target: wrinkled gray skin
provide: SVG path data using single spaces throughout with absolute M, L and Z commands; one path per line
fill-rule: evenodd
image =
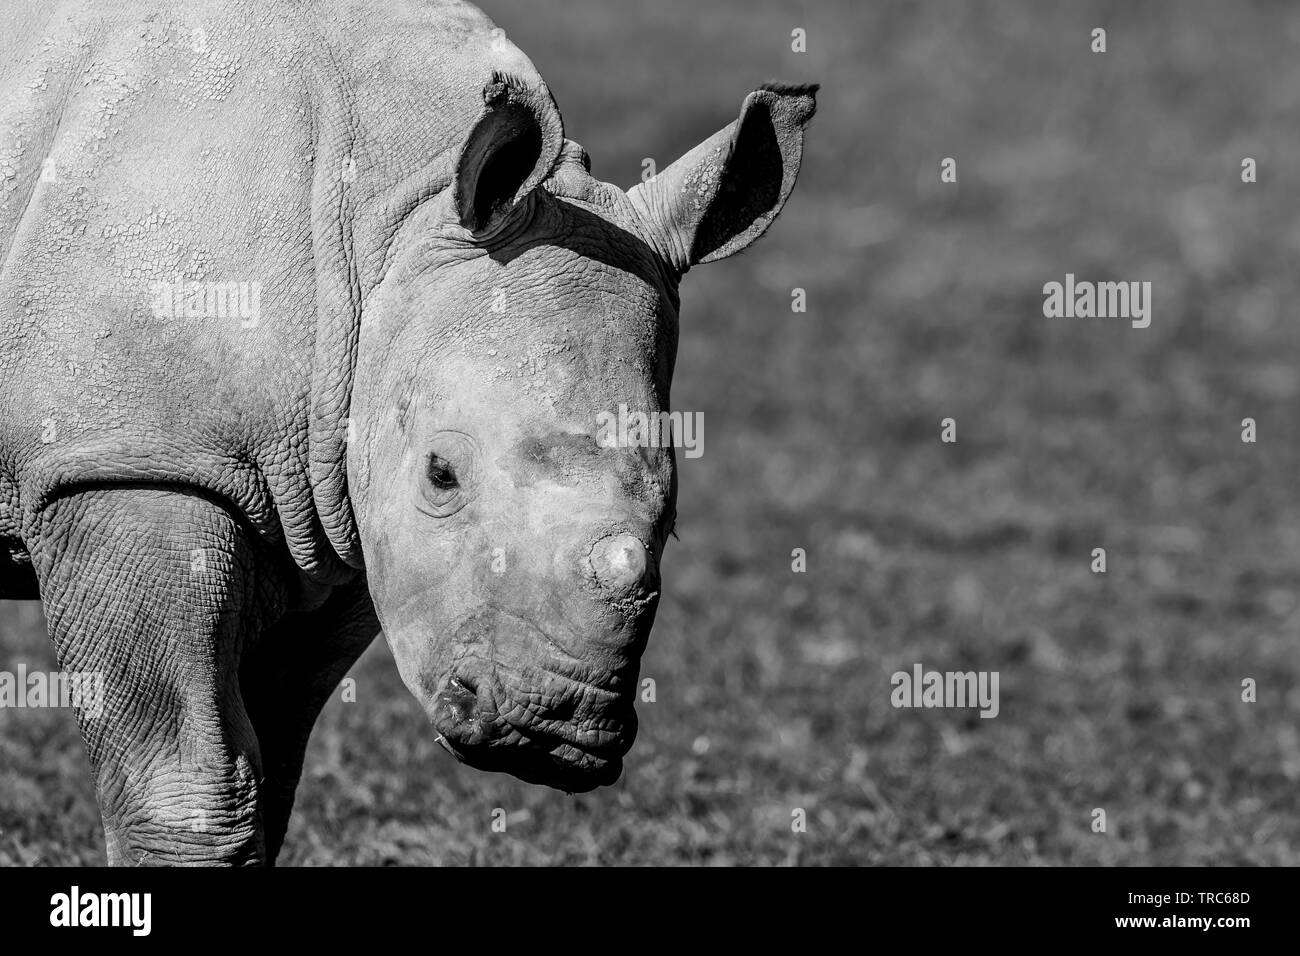
M 450 2 L 228 2 L 99 4 L 0 0 L 0 365 L 0 597 L 42 600 L 62 668 L 105 675 L 104 713 L 78 716 L 94 769 L 112 863 L 271 863 L 282 843 L 310 729 L 322 705 L 382 625 L 407 685 L 425 708 L 439 741 L 464 762 L 577 792 L 615 781 L 633 737 L 636 673 L 659 596 L 658 564 L 674 515 L 674 460 L 668 450 L 599 447 L 594 436 L 600 411 L 667 409 L 677 335 L 678 281 L 690 266 L 736 253 L 765 231 L 794 186 L 813 89 L 769 86 L 747 96 L 739 119 L 630 193 L 594 179 L 532 63 L 474 7 Z M 211 315 L 158 317 L 153 281 L 258 282 L 258 321 Z

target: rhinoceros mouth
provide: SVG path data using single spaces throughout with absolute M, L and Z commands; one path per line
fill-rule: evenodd
M 576 794 L 614 783 L 622 773 L 623 759 L 635 738 L 636 716 L 629 702 L 612 717 L 608 712 L 597 719 L 577 721 L 544 714 L 529 716 L 527 709 L 512 702 L 523 696 L 509 691 L 495 676 L 489 684 L 468 676 L 450 677 L 433 700 L 431 718 L 440 745 L 460 762 L 483 771 L 508 773 L 522 780 Z
M 543 785 L 569 793 L 581 793 L 612 784 L 621 776 L 623 765 L 622 758 L 605 758 L 563 743 L 548 752 L 543 745 L 513 745 L 508 747 L 474 746 L 469 748 L 453 745 L 444 734 L 438 734 L 438 743 L 460 762 L 481 771 L 507 773 L 527 783 Z

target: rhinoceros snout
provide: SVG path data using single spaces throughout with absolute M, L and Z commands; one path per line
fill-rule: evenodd
M 636 734 L 635 693 L 640 658 L 650 631 L 661 582 L 655 553 L 633 528 L 574 521 L 578 532 L 534 550 L 535 559 L 489 580 L 480 592 L 465 594 L 480 602 L 447 625 L 445 633 L 434 640 L 422 640 L 423 619 L 415 618 L 394 642 L 399 660 L 409 662 L 404 675 L 422 703 L 437 735 L 437 742 L 463 763 L 480 769 L 508 772 L 522 779 L 578 793 L 616 781 Z
M 657 564 L 653 555 L 642 541 L 631 533 L 621 532 L 600 537 L 593 545 L 588 560 L 591 570 L 599 584 L 617 601 L 642 600 L 658 590 Z
M 630 748 L 636 732 L 636 715 L 630 708 L 612 707 L 593 719 L 574 723 L 571 707 L 562 708 L 564 715 L 542 712 L 526 718 L 515 716 L 530 710 L 519 703 L 517 691 L 499 685 L 496 676 L 479 680 L 467 676 L 449 678 L 434 698 L 430 713 L 439 744 L 459 761 L 482 770 L 506 772 L 524 780 L 574 792 L 583 792 L 615 782 L 622 771 L 622 758 Z

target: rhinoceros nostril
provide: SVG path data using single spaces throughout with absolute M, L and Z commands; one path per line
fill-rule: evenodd
M 468 721 L 473 717 L 478 699 L 473 689 L 465 686 L 459 679 L 453 678 L 437 696 L 435 704 L 440 716 L 454 726 Z
M 606 588 L 620 592 L 631 592 L 649 586 L 652 559 L 644 545 L 639 539 L 629 533 L 619 533 L 600 538 L 593 547 L 590 556 L 590 563 L 598 581 Z
M 490 741 L 498 731 L 495 722 L 495 705 L 490 694 L 484 694 L 484 685 L 471 679 L 451 677 L 434 697 L 430 711 L 432 723 L 440 738 L 438 742 L 460 758 L 468 748 L 478 747 Z

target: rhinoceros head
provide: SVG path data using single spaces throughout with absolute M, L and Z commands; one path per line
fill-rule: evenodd
M 564 138 L 559 113 L 544 90 L 496 75 L 484 91 L 484 108 L 458 156 L 452 185 L 426 204 L 392 251 L 391 268 L 364 311 L 351 412 L 357 435 L 348 450 L 350 492 L 360 528 L 371 594 L 405 682 L 422 703 L 442 744 L 463 762 L 575 792 L 616 781 L 637 726 L 633 705 L 639 668 L 660 593 L 659 562 L 675 515 L 675 464 L 656 427 L 625 442 L 612 419 L 667 411 L 677 338 L 678 281 L 691 265 L 728 256 L 754 241 L 778 214 L 795 182 L 815 88 L 766 86 L 747 96 L 739 118 L 652 179 L 627 192 L 591 177 L 584 150 Z

